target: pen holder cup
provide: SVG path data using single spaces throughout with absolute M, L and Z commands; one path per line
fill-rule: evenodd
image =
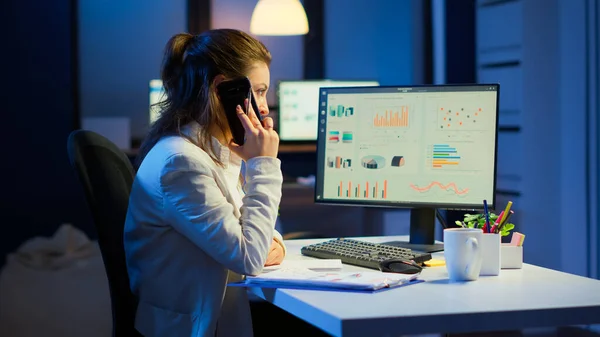
M 517 246 L 511 245 L 506 243 L 501 245 L 501 269 L 521 269 L 523 262 L 523 246 Z
M 499 275 L 501 267 L 501 238 L 500 234 L 488 233 L 482 233 L 482 240 L 481 244 L 482 248 L 482 263 L 481 267 L 480 276 L 495 276 Z

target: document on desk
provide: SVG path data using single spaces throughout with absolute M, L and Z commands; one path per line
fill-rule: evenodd
M 412 275 L 393 273 L 388 273 L 376 271 L 350 272 L 336 271 L 314 271 L 307 268 L 293 268 L 283 267 L 276 270 L 266 272 L 256 276 L 247 276 L 245 282 L 246 286 L 262 286 L 277 285 L 277 287 L 285 288 L 287 286 L 294 288 L 314 289 L 316 288 L 339 289 L 368 290 L 372 291 L 387 288 L 392 288 L 409 284 L 417 279 L 420 274 L 410 274 Z
M 299 259 L 297 260 L 283 260 L 281 264 L 277 265 L 269 266 L 263 268 L 263 272 L 268 272 L 284 268 L 290 268 L 294 269 L 299 268 L 304 268 L 309 269 L 315 271 L 337 271 L 341 270 L 343 265 L 341 259 Z

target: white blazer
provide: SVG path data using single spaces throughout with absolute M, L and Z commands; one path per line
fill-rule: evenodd
M 135 323 L 136 329 L 145 336 L 253 336 L 246 288 L 225 286 L 228 281 L 241 279 L 240 275 L 254 275 L 260 273 L 265 263 L 273 238 L 282 243 L 281 235 L 274 230 L 282 188 L 282 175 L 278 158 L 256 157 L 247 161 L 245 172 L 245 196 L 238 188 L 241 159 L 215 140 L 215 151 L 226 167 L 217 166 L 206 152 L 183 136 L 169 136 L 160 140 L 146 156 L 136 175 L 131 192 L 124 233 L 124 243 L 131 288 L 139 300 Z M 184 133 L 194 140 L 199 126 L 196 122 L 184 127 Z

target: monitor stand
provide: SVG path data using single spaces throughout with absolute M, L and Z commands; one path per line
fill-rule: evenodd
M 435 231 L 436 209 L 430 208 L 416 208 L 411 209 L 410 222 L 410 233 L 409 242 L 399 241 L 382 242 L 386 244 L 398 247 L 406 248 L 420 252 L 429 253 L 444 251 L 443 243 L 435 243 Z

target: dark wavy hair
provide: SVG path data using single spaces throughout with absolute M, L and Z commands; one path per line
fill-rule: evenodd
M 251 67 L 257 62 L 263 62 L 270 67 L 271 55 L 263 43 L 246 33 L 232 29 L 215 29 L 196 35 L 185 33 L 175 34 L 166 44 L 161 72 L 161 76 L 166 96 L 164 101 L 159 104 L 160 114 L 158 119 L 154 122 L 142 143 L 136 161 L 138 167 L 151 149 L 162 137 L 170 135 L 182 135 L 181 128 L 192 121 L 198 122 L 202 127 L 197 137 L 197 141 L 201 148 L 208 153 L 215 162 L 221 165 L 223 164 L 214 153 L 210 131 L 216 127 L 226 136 L 231 133 L 222 107 L 218 99 L 213 83 L 216 75 L 222 75 L 226 78 L 234 78 L 247 75 Z

